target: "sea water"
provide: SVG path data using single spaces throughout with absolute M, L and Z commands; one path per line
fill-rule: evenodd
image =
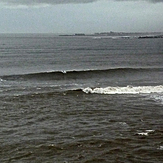
M 20 163 L 38 163 L 42 162 L 53 163 L 94 163 L 98 162 L 103 163 L 138 163 L 163 163 L 163 68 L 163 38 L 148 38 L 140 39 L 133 37 L 126 39 L 117 37 L 117 38 L 108 37 L 96 39 L 92 36 L 58 36 L 50 34 L 4 34 L 0 36 L 0 162 L 5 163 L 13 162 Z

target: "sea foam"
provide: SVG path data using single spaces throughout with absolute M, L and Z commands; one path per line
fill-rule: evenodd
M 97 88 L 92 88 L 88 87 L 83 89 L 83 92 L 88 93 L 104 94 L 142 94 L 157 93 L 162 93 L 163 91 L 163 85 L 158 85 L 160 86 L 134 86 L 118 87 L 113 87 Z
M 153 94 L 149 97 L 152 99 L 157 102 L 161 102 L 159 103 L 163 104 L 163 94 Z
M 151 133 L 156 131 L 154 130 L 145 130 L 145 132 L 138 133 L 138 135 L 144 136 L 148 136 L 150 132 Z

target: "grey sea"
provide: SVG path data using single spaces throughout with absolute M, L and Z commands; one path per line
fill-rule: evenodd
M 0 37 L 0 162 L 3 163 L 163 163 L 163 38 L 113 37 L 75 36 L 58 36 L 50 34 L 1 34 Z

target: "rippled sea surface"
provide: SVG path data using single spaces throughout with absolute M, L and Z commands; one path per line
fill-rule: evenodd
M 0 162 L 5 163 L 38 163 L 42 162 L 49 163 L 163 163 L 163 38 L 158 38 L 139 39 L 134 37 L 129 39 L 119 38 L 105 38 L 95 39 L 91 36 L 87 37 L 67 37 L 51 35 L 0 35 Z

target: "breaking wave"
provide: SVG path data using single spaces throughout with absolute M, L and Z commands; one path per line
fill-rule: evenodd
M 109 68 L 111 69 L 95 70 L 81 70 L 59 71 L 40 72 L 26 74 L 14 75 L 5 76 L 1 76 L 1 81 L 4 80 L 26 80 L 30 79 L 43 80 L 61 80 L 66 78 L 67 79 L 87 79 L 91 77 L 97 77 L 95 78 L 105 77 L 111 75 L 112 77 L 113 73 L 115 75 L 121 75 L 125 73 L 130 74 L 134 73 L 147 72 L 162 72 L 163 70 L 163 68 Z
M 135 86 L 118 87 L 113 87 L 97 88 L 92 88 L 88 87 L 83 89 L 82 91 L 86 93 L 97 94 L 142 94 L 157 93 L 163 93 L 163 85 L 158 85 L 160 86 L 137 86 L 133 87 Z

